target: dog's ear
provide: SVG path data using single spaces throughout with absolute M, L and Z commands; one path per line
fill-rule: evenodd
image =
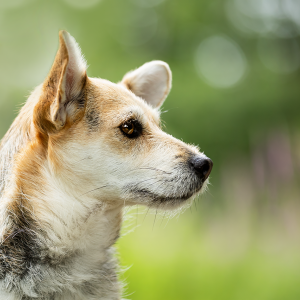
M 87 80 L 86 69 L 86 63 L 82 55 L 79 47 L 74 38 L 67 31 L 59 31 L 59 41 L 60 45 L 51 69 L 43 85 L 42 92 L 40 99 L 34 110 L 34 121 L 41 131 L 45 133 L 54 133 L 65 127 L 66 124 L 74 122 L 79 116 L 85 105 L 85 97 L 84 88 Z
M 122 80 L 122 84 L 123 84 L 136 95 L 144 99 L 150 105 L 155 108 L 161 106 L 163 102 L 169 93 L 171 88 L 172 74 L 168 64 L 162 61 L 154 61 L 146 63 L 137 69 L 126 74 Z

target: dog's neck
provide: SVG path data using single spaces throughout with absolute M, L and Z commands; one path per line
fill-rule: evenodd
M 88 195 L 82 195 L 81 190 L 78 190 L 63 180 L 63 176 L 57 177 L 49 168 L 45 168 L 43 176 L 45 183 L 44 190 L 39 197 L 40 213 L 44 210 L 51 211 L 48 216 L 43 217 L 43 221 L 51 225 L 47 232 L 52 231 L 54 236 L 55 244 L 62 243 L 61 247 L 66 247 L 75 250 L 81 250 L 93 247 L 95 251 L 100 251 L 108 248 L 114 244 L 119 235 L 122 219 L 122 204 L 110 203 L 96 199 Z
M 64 174 L 57 174 L 53 169 L 49 160 L 40 153 L 44 150 L 38 149 L 40 145 L 33 145 L 29 145 L 30 150 L 24 149 L 20 156 L 22 161 L 20 161 L 15 181 L 16 186 L 15 191 L 19 196 L 13 195 L 13 199 L 19 199 L 20 192 L 27 199 L 23 204 L 32 214 L 32 218 L 37 221 L 42 230 L 46 232 L 50 235 L 46 239 L 52 242 L 55 249 L 62 249 L 69 252 L 88 249 L 93 246 L 95 251 L 100 251 L 108 248 L 113 245 L 119 235 L 122 218 L 122 205 L 112 201 L 108 203 L 95 198 L 89 195 L 82 195 L 81 190 L 68 183 L 70 180 L 64 180 Z

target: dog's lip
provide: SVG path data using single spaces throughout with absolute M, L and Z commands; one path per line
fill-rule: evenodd
M 151 198 L 151 201 L 154 203 L 161 203 L 175 201 L 185 201 L 189 199 L 200 191 L 203 185 L 202 183 L 201 185 L 197 187 L 197 188 L 190 192 L 180 196 L 165 196 L 153 193 L 153 192 L 147 189 L 137 189 L 130 191 L 133 193 L 136 195 L 137 195 L 142 198 Z

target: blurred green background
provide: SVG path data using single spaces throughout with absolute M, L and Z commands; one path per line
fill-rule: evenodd
M 197 144 L 214 162 L 209 191 L 195 202 L 193 206 L 180 215 L 171 218 L 162 212 L 148 211 L 141 207 L 128 213 L 124 234 L 118 245 L 122 267 L 132 266 L 120 275 L 127 283 L 125 294 L 127 299 L 250 300 L 300 300 L 300 98 L 300 0 L 294 0 L 54 0 L 0 0 L 0 136 L 4 135 L 30 91 L 44 80 L 52 64 L 58 45 L 58 30 L 67 29 L 77 40 L 89 64 L 88 76 L 105 78 L 115 82 L 119 81 L 126 72 L 154 59 L 167 61 L 173 72 L 173 88 L 163 108 L 162 118 L 167 132 L 189 143 Z

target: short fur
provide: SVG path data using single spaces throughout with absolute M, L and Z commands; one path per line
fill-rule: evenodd
M 164 209 L 176 207 L 184 204 L 205 187 L 208 175 L 201 179 L 190 166 L 189 162 L 192 157 L 206 158 L 196 147 L 188 145 L 163 132 L 160 127 L 159 110 L 171 87 L 171 71 L 166 63 L 158 61 L 151 62 L 127 74 L 119 84 L 96 78 L 89 78 L 86 73 L 86 63 L 75 40 L 67 32 L 63 31 L 59 34 L 60 46 L 49 74 L 44 83 L 35 89 L 1 142 L 0 153 L 0 299 L 15 300 L 41 299 L 46 300 L 65 300 L 120 299 L 121 287 L 117 277 L 117 265 L 114 255 L 114 243 L 118 239 L 122 221 L 123 208 L 127 205 L 141 204 Z M 141 134 L 136 138 L 129 138 L 122 130 L 122 125 L 132 120 L 139 123 Z

